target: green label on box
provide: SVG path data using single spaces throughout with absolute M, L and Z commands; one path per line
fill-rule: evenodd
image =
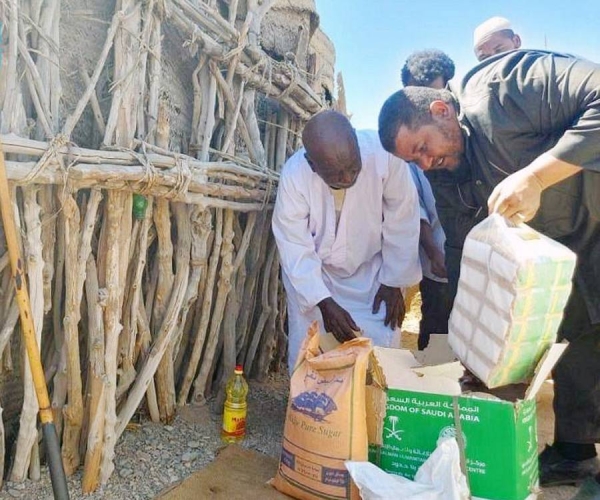
M 472 496 L 494 500 L 525 500 L 538 480 L 537 459 L 537 430 L 535 401 L 510 402 L 461 396 L 457 399 L 459 407 L 460 427 L 463 437 L 470 486 Z M 451 396 L 390 389 L 387 393 L 387 407 L 383 433 L 383 446 L 370 448 L 370 460 L 385 470 L 413 479 L 418 469 L 433 451 L 439 438 L 446 436 L 456 436 L 454 402 Z

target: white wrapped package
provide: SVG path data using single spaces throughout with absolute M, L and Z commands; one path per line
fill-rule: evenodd
M 512 226 L 501 216 L 493 214 L 472 229 L 465 240 L 458 289 L 449 323 L 449 343 L 461 362 L 490 388 L 529 381 L 540 359 L 556 338 L 557 331 L 562 320 L 564 307 L 571 291 L 571 282 L 576 262 L 576 255 L 566 247 L 525 225 Z
M 459 447 L 455 438 L 442 438 L 433 452 L 418 470 L 414 482 L 401 476 L 386 473 L 370 462 L 345 461 L 345 465 L 353 480 L 359 489 L 362 500 L 466 500 L 470 498 L 469 490 L 465 476 L 461 471 Z

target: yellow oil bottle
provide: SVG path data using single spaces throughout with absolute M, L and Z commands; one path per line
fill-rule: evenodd
M 242 441 L 245 438 L 246 426 L 248 385 L 243 375 L 243 369 L 241 365 L 237 365 L 233 374 L 226 384 L 226 400 L 224 405 L 223 422 L 221 434 L 222 440 L 227 443 L 234 443 Z

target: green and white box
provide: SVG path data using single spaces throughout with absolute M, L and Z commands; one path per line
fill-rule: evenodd
M 511 226 L 500 216 L 495 213 L 473 228 L 465 240 L 458 289 L 449 323 L 449 343 L 461 362 L 490 388 L 517 383 L 528 383 L 539 360 L 554 342 L 572 286 L 571 282 L 577 257 L 570 249 L 525 225 Z
M 515 402 L 503 400 L 483 393 L 462 394 L 458 380 L 464 369 L 458 362 L 426 366 L 421 365 L 409 350 L 375 348 L 374 355 L 378 365 L 370 393 L 367 418 L 370 422 L 370 460 L 385 471 L 413 479 L 418 469 L 433 451 L 439 438 L 443 436 L 456 436 L 464 452 L 469 485 L 474 499 L 504 500 L 522 500 L 535 498 L 538 488 L 538 460 L 536 406 L 535 395 L 565 347 L 558 343 L 540 363 L 537 374 L 523 399 Z M 378 380 L 384 391 L 377 390 Z

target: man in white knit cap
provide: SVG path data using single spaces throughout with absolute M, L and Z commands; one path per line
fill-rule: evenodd
M 474 33 L 474 51 L 477 58 L 480 62 L 494 55 L 521 48 L 521 41 L 520 36 L 513 31 L 510 21 L 505 18 L 496 16 L 487 20 L 475 28 Z

